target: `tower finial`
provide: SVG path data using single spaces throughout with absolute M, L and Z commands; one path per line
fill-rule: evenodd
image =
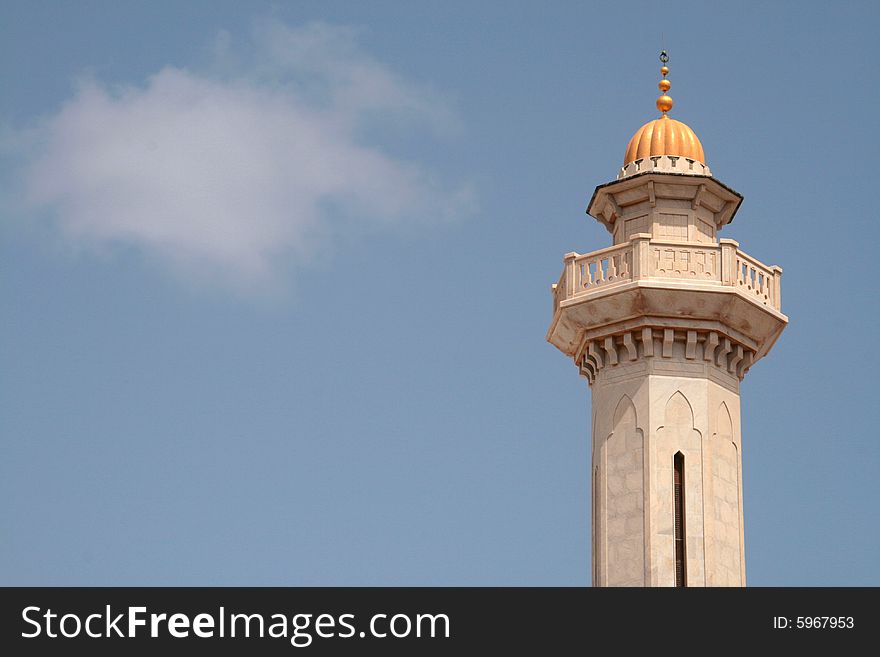
M 671 86 L 671 82 L 666 77 L 669 71 L 667 64 L 669 57 L 666 51 L 662 50 L 659 57 L 662 64 L 660 71 L 664 78 L 657 84 L 662 94 L 656 101 L 656 106 L 662 113 L 662 118 L 667 118 L 667 112 L 673 108 L 673 100 L 667 93 Z

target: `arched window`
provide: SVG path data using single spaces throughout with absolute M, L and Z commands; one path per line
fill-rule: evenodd
M 686 581 L 685 508 L 684 461 L 684 455 L 680 451 L 674 455 L 673 469 L 674 473 L 674 549 L 675 571 L 675 587 L 686 587 Z

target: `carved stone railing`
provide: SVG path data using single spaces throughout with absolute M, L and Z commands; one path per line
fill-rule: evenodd
M 650 274 L 657 277 L 672 278 L 682 278 L 690 280 L 722 282 L 721 267 L 722 253 L 719 245 L 683 245 L 675 243 L 654 241 L 649 243 L 652 268 Z
M 565 257 L 565 267 L 558 282 L 552 286 L 554 314 L 564 300 L 592 294 L 602 289 L 642 279 L 670 279 L 736 287 L 739 291 L 776 310 L 781 310 L 780 287 L 782 268 L 775 266 L 767 266 L 742 252 L 734 240 L 722 239 L 718 243 L 700 244 L 652 240 L 649 233 L 634 234 L 631 241 L 586 254 L 568 253 Z
M 781 276 L 782 270 L 777 266 L 768 267 L 737 249 L 735 255 L 733 280 L 738 288 L 747 294 L 753 295 L 763 302 L 779 310 L 781 308 L 780 289 Z
M 558 283 L 552 287 L 555 313 L 561 301 L 632 279 L 632 264 L 633 244 L 629 242 L 586 254 L 568 253 L 565 257 L 565 267 Z

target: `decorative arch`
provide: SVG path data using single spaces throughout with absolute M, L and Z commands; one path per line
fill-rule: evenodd
M 658 507 L 652 515 L 652 536 L 657 538 L 653 547 L 655 559 L 660 563 L 669 563 L 668 569 L 658 574 L 658 585 L 677 585 L 702 586 L 705 582 L 704 555 L 700 549 L 687 550 L 689 543 L 699 544 L 703 534 L 703 434 L 697 429 L 693 407 L 682 390 L 676 390 L 667 399 L 663 412 L 663 423 L 657 427 L 657 444 L 652 475 L 656 488 Z
M 722 401 L 719 407 L 716 418 L 716 435 L 733 436 L 733 425 L 731 415 L 726 403 Z
M 721 402 L 715 414 L 715 432 L 711 440 L 712 460 L 712 474 L 715 538 L 714 570 L 715 584 L 722 586 L 742 586 L 741 515 L 741 502 L 739 492 L 739 467 L 740 457 L 735 440 L 732 417 L 726 402 Z
M 694 414 L 690 403 L 680 390 L 674 393 L 667 402 L 665 409 L 665 420 L 664 425 L 668 427 L 677 427 L 690 429 L 694 428 Z
M 624 426 L 635 428 L 637 425 L 637 415 L 635 406 L 628 395 L 623 394 L 616 407 L 613 418 L 613 432 Z
M 601 459 L 603 474 L 600 490 L 603 497 L 599 521 L 602 526 L 602 550 L 605 556 L 602 565 L 604 586 L 645 586 L 644 523 L 645 514 L 644 461 L 644 432 L 639 428 L 636 408 L 630 397 L 623 393 L 618 401 L 613 415 L 612 429 L 602 447 Z

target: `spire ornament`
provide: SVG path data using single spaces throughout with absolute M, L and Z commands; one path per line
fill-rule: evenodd
M 656 106 L 662 113 L 662 118 L 667 118 L 667 112 L 673 108 L 673 99 L 667 93 L 671 86 L 671 82 L 666 77 L 669 71 L 667 64 L 669 57 L 666 51 L 662 50 L 659 57 L 662 64 L 660 71 L 664 78 L 657 84 L 662 94 L 656 101 Z

